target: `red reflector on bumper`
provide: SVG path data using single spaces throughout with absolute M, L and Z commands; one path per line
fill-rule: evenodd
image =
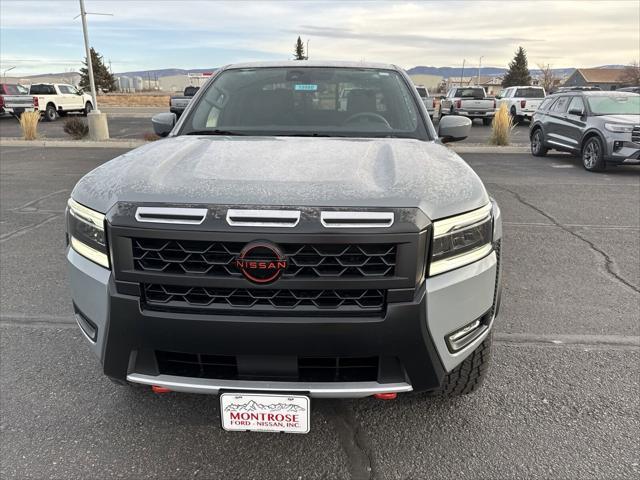
M 398 393 L 392 392 L 388 393 L 380 393 L 374 394 L 375 399 L 386 400 L 391 400 L 396 399 Z
M 171 391 L 169 388 L 160 386 L 153 385 L 152 387 L 152 391 L 155 393 L 159 394 L 164 393 L 170 393 Z

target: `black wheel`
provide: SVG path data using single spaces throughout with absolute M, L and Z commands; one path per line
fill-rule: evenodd
M 598 171 L 602 171 L 605 169 L 604 150 L 601 140 L 597 137 L 591 137 L 583 144 L 582 153 L 582 162 L 585 169 L 593 172 Z
M 483 118 L 483 125 L 488 126 L 492 124 L 493 120 L 492 118 Z
M 92 104 L 90 102 L 86 102 L 85 107 L 83 111 L 83 115 L 86 116 L 93 110 Z
M 49 122 L 54 121 L 57 117 L 57 112 L 55 106 L 51 104 L 48 104 L 46 108 L 44 114 L 44 119 Z
M 531 137 L 530 144 L 531 152 L 533 156 L 540 157 L 546 156 L 548 149 L 544 145 L 544 136 L 542 130 L 538 127 L 533 133 Z
M 454 397 L 468 394 L 478 389 L 482 384 L 488 372 L 491 361 L 492 339 L 492 332 L 490 332 L 486 339 L 459 365 L 445 376 L 444 382 L 439 391 L 435 392 L 437 395 L 445 397 Z
M 513 125 L 517 125 L 518 123 L 522 122 L 522 117 L 521 117 L 517 115 L 515 107 L 512 106 L 510 112 L 511 117 L 512 119 L 512 123 Z

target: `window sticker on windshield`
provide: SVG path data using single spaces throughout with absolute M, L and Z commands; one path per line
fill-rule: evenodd
M 294 88 L 295 88 L 296 91 L 317 91 L 318 87 L 318 85 L 314 84 L 296 84 Z

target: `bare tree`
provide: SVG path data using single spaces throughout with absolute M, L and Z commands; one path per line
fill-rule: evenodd
M 539 77 L 540 85 L 544 88 L 547 93 L 553 90 L 555 86 L 559 83 L 560 79 L 553 71 L 550 64 L 538 64 L 538 68 L 541 72 Z
M 625 66 L 619 78 L 621 82 L 630 86 L 636 86 L 640 85 L 640 65 L 638 61 L 632 61 L 629 65 Z

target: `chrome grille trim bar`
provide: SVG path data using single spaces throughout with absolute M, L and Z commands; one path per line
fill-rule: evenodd
M 394 212 L 364 212 L 354 211 L 350 212 L 338 211 L 321 211 L 321 223 L 326 228 L 387 228 L 393 225 L 394 219 Z
M 374 381 L 360 382 L 284 382 L 208 379 L 176 376 L 160 374 L 156 376 L 136 373 L 127 374 L 127 382 L 165 387 L 173 391 L 189 393 L 210 394 L 217 394 L 222 390 L 226 391 L 249 392 L 253 391 L 298 393 L 308 395 L 315 398 L 360 398 L 370 396 L 377 393 L 408 392 L 413 390 L 410 384 L 403 382 L 383 384 Z
M 294 210 L 262 210 L 240 209 L 228 209 L 226 217 L 227 223 L 231 226 L 262 227 L 294 227 L 300 222 L 300 211 Z
M 149 223 L 184 224 L 200 225 L 204 222 L 208 210 L 205 208 L 187 208 L 165 207 L 138 207 L 136 211 L 135 217 L 138 222 Z

